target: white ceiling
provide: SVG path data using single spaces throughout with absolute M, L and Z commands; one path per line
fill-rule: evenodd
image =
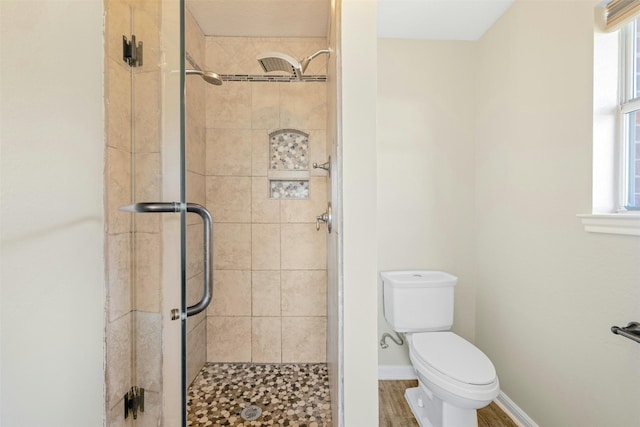
M 277 37 L 326 37 L 328 30 L 329 0 L 186 0 L 187 6 L 206 35 L 211 36 Z M 506 10 L 514 0 L 378 0 L 378 36 L 384 38 L 433 39 L 438 40 L 477 40 Z

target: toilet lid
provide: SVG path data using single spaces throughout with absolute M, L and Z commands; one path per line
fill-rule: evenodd
M 456 334 L 448 332 L 415 333 L 412 338 L 412 344 L 414 351 L 414 356 L 418 357 L 422 362 L 429 365 L 441 373 L 457 381 L 468 384 L 480 385 L 489 384 L 496 380 L 496 372 L 492 363 L 486 355 L 472 344 Z

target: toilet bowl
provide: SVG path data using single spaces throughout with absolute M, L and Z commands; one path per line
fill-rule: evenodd
M 496 398 L 500 390 L 495 368 L 486 355 L 466 340 L 450 332 L 428 332 L 426 333 L 408 334 L 407 339 L 409 343 L 410 359 L 418 377 L 419 387 L 407 390 L 405 395 L 421 427 L 452 426 L 476 426 L 477 409 L 484 407 Z
M 457 281 L 456 277 L 444 272 L 418 271 L 381 272 L 385 317 L 397 332 L 405 332 L 409 346 L 409 356 L 418 378 L 419 386 L 405 390 L 405 396 L 420 427 L 477 427 L 477 410 L 489 404 L 500 392 L 499 383 L 494 366 L 488 357 L 471 343 L 447 330 L 452 326 L 453 314 L 453 289 Z

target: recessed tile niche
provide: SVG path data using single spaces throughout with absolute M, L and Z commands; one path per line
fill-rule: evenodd
M 276 199 L 309 199 L 309 135 L 299 130 L 291 129 L 280 129 L 269 134 L 269 167 L 270 197 Z

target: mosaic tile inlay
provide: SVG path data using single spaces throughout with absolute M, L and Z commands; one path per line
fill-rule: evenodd
M 328 374 L 326 364 L 251 364 L 207 363 L 194 381 L 188 391 L 188 426 L 198 427 L 211 426 L 279 426 L 312 427 L 331 427 L 331 418 Z M 245 409 L 253 405 L 257 406 L 263 411 L 256 420 L 244 420 L 241 415 Z M 244 413 L 253 412 L 253 407 Z
M 270 183 L 270 188 L 271 198 L 280 199 L 309 199 L 309 181 L 302 180 L 296 181 L 272 180 Z
M 274 132 L 270 134 L 270 168 L 273 170 L 308 170 L 308 135 L 300 131 L 289 129 Z

